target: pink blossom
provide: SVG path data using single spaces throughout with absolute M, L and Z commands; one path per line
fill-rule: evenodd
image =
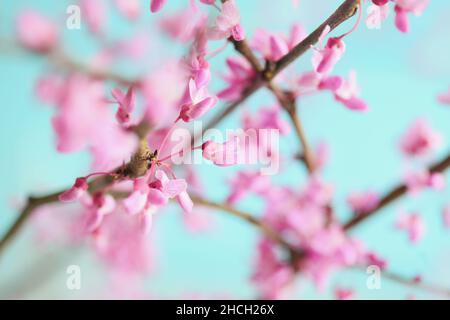
M 85 204 L 86 206 L 85 227 L 86 232 L 91 233 L 95 232 L 99 228 L 103 221 L 105 215 L 112 213 L 116 207 L 116 203 L 114 199 L 111 195 L 105 195 L 101 193 L 95 193 Z
M 369 212 L 374 209 L 378 206 L 380 197 L 379 197 L 378 193 L 371 191 L 364 192 L 354 192 L 350 194 L 347 198 L 347 204 L 351 207 L 352 211 L 358 214 L 363 214 Z
M 256 76 L 256 72 L 246 59 L 240 56 L 238 57 L 228 58 L 226 61 L 228 67 L 230 71 L 230 73 L 224 77 L 225 81 L 228 83 L 228 87 L 224 89 L 218 93 L 218 97 L 227 101 L 234 101 L 240 98 L 243 92 L 249 85 L 253 81 Z
M 330 30 L 329 26 L 325 27 L 319 40 L 319 48 L 315 49 L 313 60 L 313 64 L 315 71 L 321 74 L 329 74 L 333 69 L 336 64 L 341 58 L 345 51 L 345 44 L 341 39 L 337 38 L 329 38 L 325 46 L 324 47 L 320 47 L 323 40 L 328 34 Z
M 332 271 L 347 266 L 352 266 L 362 262 L 365 254 L 365 250 L 360 242 L 347 236 L 340 226 L 333 224 L 319 231 L 307 240 L 306 249 L 308 253 L 307 258 L 300 267 L 303 267 L 306 273 L 312 277 L 317 287 L 322 291 Z
M 122 201 L 122 203 L 127 213 L 133 215 L 143 212 L 145 207 L 147 203 L 147 194 L 149 187 L 145 180 L 146 179 L 137 179 L 134 181 L 133 192 L 129 196 Z
M 358 95 L 359 95 L 359 88 L 357 83 L 356 74 L 354 71 L 350 71 L 348 79 L 344 80 L 342 84 L 335 92 L 335 99 L 340 102 L 346 107 L 351 110 L 358 111 L 367 111 L 368 107 L 364 100 L 360 99 Z
M 85 18 L 90 31 L 95 34 L 100 33 L 105 26 L 107 19 L 107 6 L 104 0 L 93 1 L 89 0 L 80 0 L 80 5 L 83 16 Z
M 429 154 L 440 146 L 441 142 L 441 136 L 431 128 L 427 120 L 421 118 L 416 120 L 407 130 L 401 139 L 400 143 L 400 147 L 402 151 L 405 155 L 413 157 L 420 156 L 424 156 Z
M 64 192 L 59 196 L 59 200 L 63 202 L 69 202 L 77 200 L 81 198 L 86 192 L 88 188 L 88 186 L 86 178 L 77 178 L 73 186 L 69 189 Z
M 249 172 L 241 171 L 237 173 L 235 178 L 231 179 L 230 183 L 231 187 L 231 192 L 226 201 L 230 204 L 234 204 L 240 200 L 249 193 L 255 192 L 260 194 L 266 191 L 269 185 L 269 180 L 267 176 L 263 176 L 258 172 Z
M 139 17 L 140 13 L 140 1 L 138 0 L 115 0 L 115 4 L 119 12 L 124 16 L 130 20 L 135 20 Z
M 272 106 L 264 107 L 259 108 L 257 113 L 253 113 L 245 112 L 242 119 L 243 125 L 243 130 L 254 129 L 274 129 L 279 131 L 283 135 L 289 134 L 290 130 L 291 130 L 289 122 L 282 118 L 282 111 L 281 107 L 277 105 Z
M 211 39 L 220 39 L 227 38 L 231 36 L 236 41 L 240 41 L 245 38 L 245 34 L 243 29 L 240 23 L 240 17 L 238 9 L 236 5 L 235 0 L 229 0 L 222 4 L 221 12 L 216 19 L 216 23 L 214 27 L 210 30 L 209 35 Z
M 450 90 L 449 88 L 448 92 L 440 94 L 437 98 L 438 102 L 442 104 L 449 105 L 450 105 Z
M 194 10 L 191 6 L 189 8 L 178 11 L 174 14 L 168 15 L 163 16 L 159 26 L 169 35 L 173 38 L 183 42 L 191 41 L 195 37 L 200 28 L 205 28 L 206 16 L 198 10 Z
M 353 289 L 348 289 L 339 287 L 335 289 L 334 294 L 337 300 L 350 300 L 354 298 L 355 293 Z
M 162 9 L 162 8 L 165 4 L 168 1 L 166 0 L 151 0 L 150 3 L 150 8 L 151 12 L 155 13 L 156 12 Z
M 395 0 L 396 5 L 395 10 L 396 15 L 395 22 L 396 27 L 402 32 L 409 32 L 409 26 L 408 13 L 412 13 L 417 16 L 421 15 L 428 5 L 429 0 Z
M 409 239 L 412 243 L 416 243 L 422 239 L 425 233 L 425 226 L 421 216 L 416 213 L 409 214 L 401 213 L 398 217 L 395 226 L 397 229 L 405 231 L 408 233 Z
M 227 141 L 223 143 L 217 143 L 211 140 L 207 141 L 202 144 L 202 152 L 203 158 L 207 159 L 211 161 L 216 165 L 221 166 L 228 166 L 237 164 L 238 160 L 238 140 L 239 140 L 237 136 L 233 136 Z
M 155 174 L 155 179 L 150 185 L 150 189 L 148 195 L 148 200 L 149 204 L 153 204 L 157 206 L 164 205 L 167 203 L 168 199 L 176 198 L 176 199 L 184 211 L 188 213 L 191 212 L 193 205 L 192 201 L 186 192 L 187 184 L 184 179 L 169 179 L 165 173 L 161 170 L 157 170 Z
M 57 25 L 41 14 L 35 11 L 29 10 L 24 10 L 18 15 L 16 22 L 16 29 L 20 43 L 28 49 L 41 53 L 45 53 L 54 49 L 59 39 L 59 34 Z
M 65 153 L 79 151 L 87 146 L 94 156 L 94 169 L 108 170 L 118 166 L 128 159 L 136 147 L 136 139 L 133 135 L 122 130 L 108 109 L 105 103 L 102 83 L 91 79 L 79 74 L 73 74 L 66 79 L 63 87 L 60 91 L 57 103 L 57 114 L 52 118 L 52 123 L 57 136 L 57 151 Z
M 37 96 L 42 102 L 50 104 L 54 104 L 58 101 L 61 88 L 63 87 L 63 83 L 62 79 L 58 76 L 54 75 L 44 75 L 37 80 L 35 84 L 35 92 Z
M 206 87 L 198 87 L 196 83 L 193 79 L 190 79 L 189 84 L 189 99 L 181 107 L 180 116 L 177 118 L 187 122 L 191 121 L 200 117 L 212 108 L 218 101 L 217 97 L 209 94 Z
M 277 255 L 275 246 L 267 239 L 263 239 L 258 243 L 257 257 L 255 263 L 255 270 L 252 276 L 252 280 L 256 285 L 262 299 L 279 299 L 283 298 L 292 286 L 292 282 L 294 275 L 292 270 L 287 263 L 283 262 Z
M 445 180 L 444 176 L 440 173 L 432 173 L 426 170 L 420 171 L 413 171 L 407 172 L 405 178 L 405 182 L 407 186 L 409 191 L 414 194 L 419 193 L 423 189 L 428 187 L 440 191 L 445 188 Z
M 369 29 L 380 29 L 381 27 L 382 22 L 387 18 L 389 11 L 389 6 L 387 3 L 389 1 L 384 1 L 385 3 L 383 5 L 375 3 L 375 5 L 371 5 L 367 10 L 368 16 L 367 14 L 366 24 Z
M 119 88 L 112 89 L 112 95 L 115 101 L 118 103 L 119 107 L 116 114 L 116 118 L 119 123 L 123 125 L 128 125 L 131 120 L 131 114 L 134 108 L 135 104 L 135 98 L 134 91 L 132 86 L 130 86 L 125 95 Z
M 268 32 L 262 29 L 257 29 L 251 43 L 252 48 L 261 53 L 266 60 L 272 61 L 276 61 L 286 54 L 294 47 L 305 38 L 305 33 L 302 27 L 298 24 L 294 24 L 291 29 L 289 37 Z
M 154 265 L 155 251 L 152 246 L 153 239 L 141 231 L 142 225 L 139 216 L 128 216 L 119 211 L 105 216 L 102 223 L 95 233 L 95 248 L 102 260 L 115 270 L 128 274 L 148 273 Z
M 446 205 L 443 209 L 442 214 L 443 223 L 445 228 L 450 228 L 450 205 Z

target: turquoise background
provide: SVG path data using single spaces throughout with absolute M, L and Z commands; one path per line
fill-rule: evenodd
M 314 143 L 324 140 L 331 145 L 331 158 L 323 177 L 335 185 L 335 208 L 342 220 L 349 217 L 345 199 L 349 191 L 371 188 L 382 192 L 389 189 L 400 179 L 404 162 L 397 148 L 399 137 L 413 120 L 424 115 L 444 137 L 444 143 L 450 139 L 450 108 L 436 104 L 436 95 L 447 90 L 450 82 L 450 42 L 448 23 L 450 16 L 450 2 L 443 0 L 434 0 L 421 18 L 411 17 L 411 33 L 404 35 L 394 29 L 392 14 L 381 30 L 369 30 L 363 25 L 353 34 L 345 39 L 347 50 L 335 73 L 345 75 L 352 69 L 356 70 L 364 99 L 369 103 L 371 111 L 365 114 L 351 112 L 338 104 L 327 94 L 306 98 L 300 102 L 300 111 L 308 137 Z M 11 205 L 12 199 L 64 188 L 89 167 L 88 153 L 64 155 L 55 152 L 53 134 L 49 120 L 53 112 L 52 108 L 40 104 L 33 95 L 33 81 L 49 67 L 45 60 L 25 54 L 2 41 L 0 57 L 0 99 L 1 103 L 0 130 L 0 232 L 4 232 L 16 217 L 17 211 Z M 221 213 L 214 213 L 215 229 L 205 235 L 186 232 L 178 209 L 161 214 L 155 226 L 155 245 L 159 251 L 158 271 L 144 282 L 145 289 L 152 297 L 179 298 L 188 296 L 254 298 L 256 292 L 249 281 L 258 233 L 251 226 Z M 438 194 L 426 191 L 416 198 L 405 197 L 353 231 L 354 235 L 364 240 L 368 247 L 375 250 L 388 259 L 391 271 L 407 276 L 422 274 L 425 281 L 450 287 L 449 253 L 450 233 L 441 224 L 441 208 L 449 201 L 450 190 Z M 62 248 L 56 244 L 46 247 L 34 245 L 33 230 L 29 225 L 12 243 L 0 258 L 0 298 L 80 298 L 105 297 L 107 272 L 88 249 Z M 291 1 L 238 0 L 244 28 L 250 37 L 258 26 L 274 31 L 287 32 L 292 22 L 301 22 L 308 31 L 314 28 L 335 9 L 340 1 L 302 1 L 299 9 L 293 9 Z M 351 270 L 335 274 L 326 292 L 317 292 L 309 282 L 300 276 L 298 298 L 331 298 L 335 284 L 356 289 L 358 298 L 405 298 L 412 294 L 419 298 L 438 298 L 420 290 L 413 290 L 384 279 L 381 290 L 367 290 L 365 272 Z M 0 39 L 13 40 L 13 19 L 22 8 L 31 7 L 63 20 L 68 1 L 22 1 L 2 0 L 0 4 Z M 184 47 L 158 37 L 155 24 L 161 16 L 185 5 L 186 1 L 169 0 L 169 4 L 161 13 L 151 15 L 143 3 L 141 19 L 136 24 L 148 33 L 153 42 L 149 58 L 155 64 L 167 54 L 174 57 L 182 55 Z M 416 246 L 412 247 L 403 233 L 393 231 L 393 222 L 399 209 L 419 211 L 427 223 L 427 236 Z M 95 39 L 90 37 L 83 26 L 81 30 L 64 30 L 64 43 L 66 50 L 81 60 L 95 51 Z M 236 168 L 218 169 L 205 165 L 201 170 L 211 198 L 218 200 L 225 198 L 228 192 L 223 182 Z M 112 11 L 108 27 L 108 37 L 126 37 L 135 28 Z M 82 289 L 77 291 L 66 290 L 66 266 L 77 263 L 82 269 Z M 287 166 L 288 173 L 275 179 L 295 186 L 305 180 L 305 169 L 294 164 Z M 254 108 L 275 102 L 271 96 L 262 91 L 248 101 L 243 108 Z M 233 51 L 228 48 L 211 61 L 215 74 L 225 71 L 223 61 Z M 286 154 L 294 153 L 297 149 L 295 136 L 283 140 L 282 147 Z M 260 205 L 254 198 L 240 204 L 242 209 L 257 213 Z M 296 62 L 294 69 L 305 70 L 310 67 L 310 54 Z M 222 124 L 222 129 L 238 127 L 238 113 Z M 353 25 L 353 20 L 342 25 L 334 34 L 345 32 Z M 443 157 L 450 148 L 445 143 L 436 158 Z M 135 70 L 125 62 L 119 69 Z M 215 80 L 214 87 L 219 89 L 224 83 Z

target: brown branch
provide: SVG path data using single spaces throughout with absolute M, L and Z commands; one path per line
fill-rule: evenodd
M 314 160 L 314 155 L 310 147 L 304 131 L 303 126 L 300 119 L 297 114 L 297 108 L 295 98 L 288 93 L 289 92 L 284 92 L 275 85 L 269 82 L 268 88 L 273 92 L 280 104 L 286 111 L 294 127 L 295 132 L 301 144 L 303 153 L 303 159 L 305 163 L 309 173 L 313 173 L 315 169 Z
M 53 63 L 56 66 L 69 71 L 74 71 L 83 73 L 94 79 L 105 80 L 111 80 L 121 84 L 125 86 L 137 85 L 140 80 L 128 78 L 121 75 L 108 70 L 103 69 L 99 68 L 94 68 L 76 60 L 68 55 L 61 51 L 55 51 L 49 54 L 49 61 Z
M 377 206 L 372 210 L 364 214 L 355 214 L 353 218 L 343 225 L 344 230 L 349 230 L 360 224 L 360 223 L 373 216 L 382 209 L 398 199 L 407 193 L 407 186 L 404 184 L 400 184 L 395 187 L 384 195 L 381 199 Z M 444 171 L 450 167 L 450 153 L 446 157 L 432 165 L 428 170 L 432 173 L 439 173 Z
M 422 290 L 438 295 L 448 298 L 450 298 L 450 289 L 441 287 L 420 281 L 413 278 L 408 278 L 398 274 L 391 272 L 386 271 L 382 271 L 381 276 L 390 280 L 409 287 Z
M 273 70 L 267 70 L 265 76 L 268 80 L 272 79 L 289 65 L 311 48 L 311 46 L 317 43 L 324 29 L 328 25 L 332 30 L 353 16 L 357 11 L 360 4 L 360 0 L 346 0 L 330 17 L 288 53 L 276 62 Z
M 303 253 L 293 246 L 283 238 L 280 234 L 275 231 L 269 226 L 259 219 L 248 213 L 237 209 L 233 207 L 226 204 L 219 203 L 207 200 L 198 196 L 191 195 L 191 198 L 195 204 L 228 213 L 245 221 L 259 229 L 270 239 L 284 248 L 290 253 L 291 257 L 297 257 Z

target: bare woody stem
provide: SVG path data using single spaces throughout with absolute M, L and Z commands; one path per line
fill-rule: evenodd
M 406 184 L 399 184 L 384 195 L 381 199 L 377 206 L 372 210 L 362 215 L 357 215 L 355 214 L 353 218 L 343 225 L 344 230 L 349 230 L 355 227 L 367 219 L 373 216 L 378 212 L 393 202 L 397 200 L 407 193 L 408 190 Z M 441 160 L 430 166 L 429 171 L 432 173 L 440 173 L 444 171 L 450 167 L 450 154 Z
M 265 77 L 268 79 L 272 79 L 289 65 L 311 48 L 311 46 L 317 43 L 321 34 L 327 25 L 333 30 L 342 23 L 353 16 L 357 11 L 360 4 L 360 0 L 346 0 L 331 16 L 288 53 L 276 62 L 273 70 L 268 70 Z
M 309 173 L 314 173 L 315 167 L 314 155 L 311 149 L 305 134 L 302 123 L 297 113 L 297 107 L 295 97 L 288 92 L 284 92 L 273 84 L 269 82 L 268 88 L 273 92 L 280 104 L 286 111 L 294 127 L 295 132 L 301 144 L 303 153 L 303 159 L 305 163 Z
M 226 204 L 219 203 L 204 199 L 198 196 L 190 196 L 195 204 L 228 213 L 245 221 L 259 229 L 269 238 L 276 243 L 289 250 L 290 251 L 295 251 L 295 249 L 278 233 L 272 229 L 267 225 L 259 219 L 248 213 L 237 209 L 233 207 Z

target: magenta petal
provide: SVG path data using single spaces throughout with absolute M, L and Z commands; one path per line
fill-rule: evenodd
M 151 12 L 155 13 L 156 12 L 162 9 L 162 8 L 165 4 L 167 0 L 151 0 L 150 7 Z
M 149 203 L 155 205 L 160 206 L 164 205 L 168 203 L 168 198 L 159 190 L 154 188 L 150 188 L 148 192 L 147 197 Z

